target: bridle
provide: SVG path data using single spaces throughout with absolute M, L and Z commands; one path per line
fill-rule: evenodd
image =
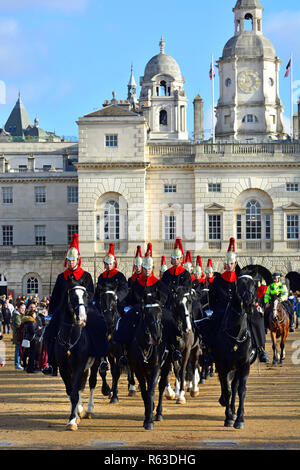
M 67 351 L 68 355 L 70 355 L 71 351 L 76 345 L 79 341 L 81 337 L 82 331 L 86 323 L 86 306 L 84 300 L 84 296 L 86 293 L 86 288 L 83 286 L 78 285 L 71 287 L 68 291 L 68 305 L 69 311 L 72 315 L 73 323 L 71 324 L 67 322 L 62 322 L 62 327 L 68 327 L 69 333 L 66 339 L 64 339 L 60 328 L 57 337 L 59 344 L 64 347 Z M 71 332 L 75 327 L 79 327 L 79 333 L 76 339 L 73 343 L 70 343 Z M 70 293 L 72 294 L 74 291 L 79 300 L 78 304 L 74 307 L 70 299 Z M 82 295 L 78 295 L 79 292 Z M 79 324 L 74 324 L 74 322 L 77 323 Z

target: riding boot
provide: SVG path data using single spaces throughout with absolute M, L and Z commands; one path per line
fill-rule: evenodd
M 263 347 L 259 347 L 261 348 L 258 348 L 259 361 L 262 362 L 266 363 L 269 362 L 269 358 L 267 353 L 265 349 Z
M 119 366 L 127 366 L 128 364 L 127 351 L 126 346 L 124 343 L 121 347 L 122 353 L 120 357 L 119 358 L 118 362 Z
M 289 316 L 290 325 L 289 328 L 289 332 L 293 332 L 295 331 L 294 324 L 294 316 L 295 315 L 291 314 Z
M 175 361 L 182 359 L 182 355 L 180 351 L 173 345 L 171 345 L 171 349 L 170 347 L 172 354 L 172 360 Z
M 106 358 L 102 357 L 100 360 L 99 372 L 101 375 L 101 372 L 107 372 L 109 370 L 109 366 L 107 360 L 106 362 Z

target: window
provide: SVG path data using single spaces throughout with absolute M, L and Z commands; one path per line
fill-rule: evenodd
M 244 116 L 242 120 L 243 123 L 247 122 L 248 123 L 253 123 L 253 122 L 257 123 L 258 121 L 258 120 L 257 116 L 251 114 L 247 114 L 249 115 Z
M 266 214 L 265 219 L 265 236 L 266 240 L 270 240 L 271 238 L 271 216 L 270 214 Z
M 68 239 L 68 244 L 70 244 L 72 240 L 74 233 L 78 233 L 78 225 L 74 225 L 76 224 L 72 225 L 68 225 L 67 237 Z
M 5 226 L 2 226 L 2 233 L 3 245 L 5 246 L 9 246 L 13 245 L 13 226 L 9 225 Z
M 78 203 L 78 187 L 76 186 L 68 186 L 67 191 L 67 193 L 68 203 L 72 203 L 73 204 Z
M 37 279 L 33 277 L 29 277 L 26 284 L 26 290 L 28 295 L 32 295 L 40 293 L 39 292 L 39 284 Z
M 220 240 L 221 238 L 221 215 L 209 215 L 209 232 L 208 237 L 209 235 L 209 240 Z
M 232 82 L 230 78 L 227 78 L 225 82 L 226 87 L 230 87 Z
M 221 192 L 221 184 L 219 183 L 209 183 L 208 186 L 208 192 Z
M 46 203 L 46 188 L 44 187 L 36 187 L 34 188 L 35 192 L 35 203 L 40 204 Z
M 28 168 L 26 165 L 19 165 L 19 172 L 27 172 Z
M 105 144 L 106 147 L 118 147 L 118 135 L 106 135 L 106 139 Z
M 299 239 L 299 216 L 297 215 L 287 215 L 287 239 Z
M 165 184 L 164 187 L 164 193 L 176 193 L 177 191 L 177 187 L 178 186 L 174 185 Z
M 174 215 L 165 215 L 164 218 L 164 223 L 165 235 L 164 233 L 165 240 L 175 240 L 176 238 L 176 216 Z
M 298 183 L 286 183 L 286 191 L 293 192 L 298 192 L 299 188 L 298 190 Z
M 261 207 L 258 201 L 252 200 L 247 203 L 246 210 L 246 239 L 253 240 L 261 239 Z
M 119 205 L 116 201 L 112 200 L 105 203 L 104 214 L 104 240 L 120 240 L 120 224 Z
M 230 124 L 230 115 L 225 115 L 224 118 L 224 124 L 228 124 L 226 125 Z
M 12 204 L 13 202 L 13 188 L 11 187 L 3 187 L 2 190 L 2 200 L 3 204 Z
M 159 114 L 159 124 L 161 125 L 165 125 L 165 127 L 168 123 L 167 115 L 167 111 L 165 110 L 161 110 Z
M 38 225 L 34 227 L 35 233 L 35 245 L 46 245 L 46 227 L 43 225 Z
M 242 238 L 242 217 L 239 213 L 236 217 L 236 238 L 239 240 L 243 239 Z

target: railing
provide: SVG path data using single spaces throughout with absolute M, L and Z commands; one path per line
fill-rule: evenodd
M 287 241 L 287 248 L 290 249 L 296 250 L 300 250 L 300 240 L 289 240 L 291 241 Z
M 240 240 L 236 242 L 237 248 L 238 250 L 243 251 L 272 251 L 273 249 L 273 241 L 269 240 Z

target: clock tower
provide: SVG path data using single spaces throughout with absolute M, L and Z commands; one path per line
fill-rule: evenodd
M 286 138 L 283 127 L 282 118 L 283 107 L 279 95 L 279 87 L 278 78 L 281 61 L 276 55 L 273 45 L 262 33 L 263 10 L 259 0 L 238 0 L 233 10 L 234 14 L 235 31 L 234 35 L 225 45 L 222 56 L 217 63 L 219 71 L 220 89 L 220 97 L 216 109 L 217 122 L 215 132 L 217 141 L 232 141 L 257 142 L 274 140 Z

